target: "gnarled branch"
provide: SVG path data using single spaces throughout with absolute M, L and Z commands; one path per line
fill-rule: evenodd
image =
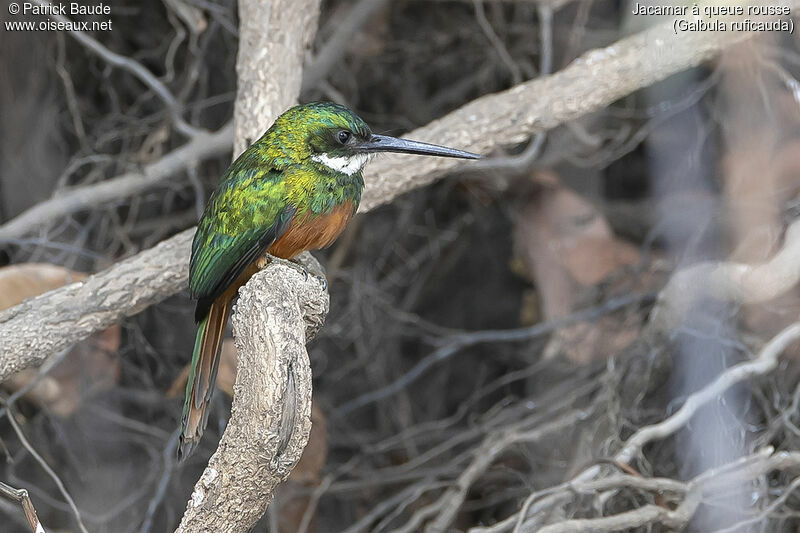
M 265 512 L 276 486 L 286 479 L 300 457 L 307 442 L 311 426 L 311 371 L 305 344 L 322 325 L 328 310 L 328 295 L 318 280 L 284 264 L 274 263 L 257 274 L 242 288 L 232 321 L 238 354 L 237 371 L 231 416 L 218 447 L 194 490 L 178 532 L 246 532 Z
M 751 265 L 724 261 L 709 261 L 696 264 L 675 272 L 659 295 L 658 303 L 651 316 L 649 328 L 659 331 L 668 331 L 678 326 L 683 318 L 698 298 L 711 297 L 721 301 L 743 304 L 761 303 L 777 297 L 795 287 L 800 280 L 800 221 L 795 221 L 786 230 L 783 246 L 770 260 L 760 264 Z

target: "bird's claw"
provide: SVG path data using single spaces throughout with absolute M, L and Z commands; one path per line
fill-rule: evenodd
M 313 274 L 301 263 L 294 259 L 286 259 L 280 258 L 267 254 L 258 260 L 257 267 L 261 269 L 265 268 L 269 263 L 273 262 L 284 265 L 297 271 L 304 275 L 304 281 L 308 281 L 309 277 L 315 278 L 320 284 L 323 290 L 327 290 L 328 286 L 327 280 L 324 275 L 319 275 Z

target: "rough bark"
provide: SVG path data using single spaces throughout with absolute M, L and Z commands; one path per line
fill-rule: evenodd
M 26 301 L 0 314 L 0 381 L 25 368 L 42 364 L 47 358 L 88 337 L 92 332 L 104 329 L 124 318 L 140 311 L 187 287 L 190 244 L 194 229 L 183 232 L 127 260 L 119 262 L 97 274 Z
M 238 356 L 237 372 L 231 416 L 221 441 L 193 492 L 178 532 L 245 532 L 265 513 L 276 486 L 287 478 L 306 445 L 311 426 L 311 371 L 305 343 L 322 325 L 328 310 L 328 294 L 316 277 L 304 275 L 294 268 L 281 264 L 272 264 L 252 278 L 241 291 L 232 320 Z
M 310 45 L 316 30 L 319 11 L 319 0 L 276 1 L 270 0 L 239 0 L 240 39 L 236 70 L 237 70 L 238 88 L 234 116 L 235 130 L 234 155 L 238 155 L 264 132 L 277 116 L 296 101 L 300 91 L 304 54 Z

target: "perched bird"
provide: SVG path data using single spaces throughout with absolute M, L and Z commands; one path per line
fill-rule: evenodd
M 370 157 L 379 152 L 393 152 L 473 159 L 480 158 L 475 154 L 435 145 L 373 134 L 365 122 L 346 107 L 334 103 L 318 102 L 293 107 L 282 114 L 261 138 L 244 151 L 229 167 L 211 197 L 199 222 L 192 246 L 189 285 L 191 296 L 197 300 L 195 316 L 198 327 L 187 385 L 178 455 L 183 459 L 191 453 L 200 440 L 207 421 L 207 408 L 213 391 L 219 360 L 219 349 L 233 299 L 239 289 L 264 263 L 266 254 L 289 260 L 301 252 L 328 246 L 338 237 L 357 210 L 363 186 L 362 170 Z

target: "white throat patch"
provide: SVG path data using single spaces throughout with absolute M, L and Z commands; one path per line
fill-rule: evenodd
M 321 154 L 315 154 L 311 156 L 313 160 L 325 166 L 334 171 L 342 173 L 350 176 L 362 170 L 370 158 L 370 154 L 357 154 L 350 156 L 331 157 L 323 153 Z

